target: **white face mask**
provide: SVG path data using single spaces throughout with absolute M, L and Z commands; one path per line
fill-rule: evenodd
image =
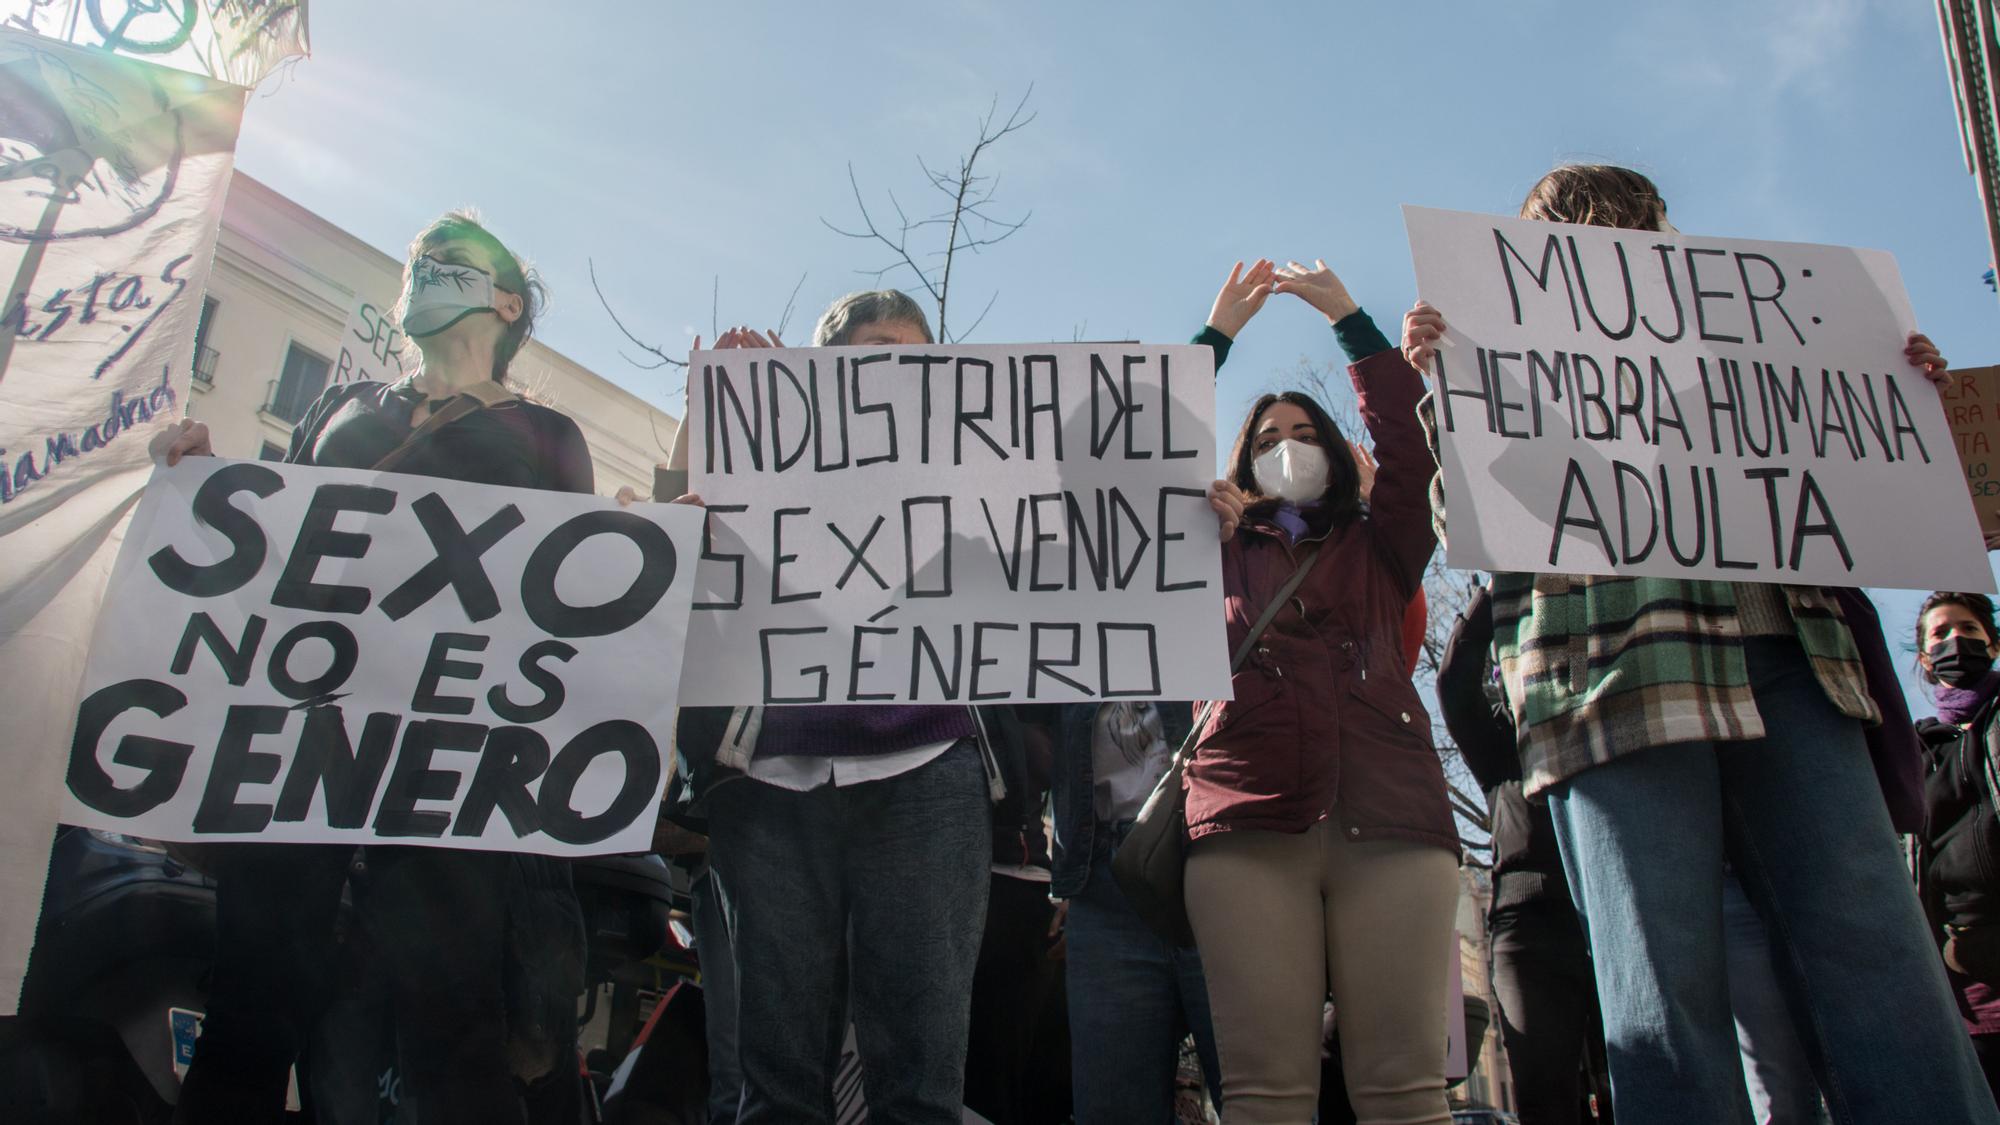
M 492 276 L 475 267 L 443 262 L 427 255 L 418 258 L 412 265 L 409 286 L 404 296 L 402 322 L 403 332 L 412 339 L 436 335 L 475 312 L 494 312 L 495 286 Z
M 1328 458 L 1323 448 L 1286 438 L 1253 460 L 1253 475 L 1258 488 L 1264 495 L 1300 504 L 1320 499 L 1327 487 L 1330 472 Z

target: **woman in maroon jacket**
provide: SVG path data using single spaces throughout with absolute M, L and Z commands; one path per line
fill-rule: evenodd
M 1425 489 L 1433 469 L 1415 409 L 1423 388 L 1419 377 L 1323 264 L 1281 269 L 1275 291 L 1296 293 L 1326 316 L 1352 362 L 1350 372 L 1380 466 L 1370 502 L 1363 506 L 1353 452 L 1319 403 L 1298 391 L 1259 398 L 1236 441 L 1227 481 L 1215 481 L 1210 496 L 1221 521 L 1226 612 L 1232 653 L 1308 552 L 1319 550 L 1313 571 L 1272 622 L 1233 680 L 1233 696 L 1212 718 L 1188 767 L 1186 901 L 1207 976 L 1221 1064 L 1226 1123 L 1309 1121 L 1317 1097 L 1322 998 L 1330 986 L 1340 1023 L 1343 1070 L 1359 1121 L 1447 1125 L 1445 1023 L 1459 844 L 1427 715 L 1410 679 L 1399 642 L 1402 620 L 1435 546 Z

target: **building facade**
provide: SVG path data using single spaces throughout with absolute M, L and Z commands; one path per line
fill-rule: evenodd
M 2000 70 L 2000 3 L 1995 0 L 1936 0 L 1946 62 L 1959 122 L 1965 162 L 1976 181 L 1986 217 L 1991 261 L 2000 265 L 2000 95 L 1995 88 L 1996 70 Z
M 340 377 L 335 367 L 348 314 L 365 300 L 383 310 L 392 307 L 401 289 L 402 260 L 371 246 L 239 170 L 232 181 L 198 331 L 189 414 L 208 424 L 216 453 L 229 457 L 274 459 L 284 454 L 293 425 L 330 382 Z M 678 426 L 676 419 L 538 341 L 531 341 L 512 364 L 511 381 L 522 391 L 574 418 L 582 430 L 594 459 L 596 492 L 609 496 L 628 484 L 641 496 L 651 495 L 653 465 L 665 460 Z

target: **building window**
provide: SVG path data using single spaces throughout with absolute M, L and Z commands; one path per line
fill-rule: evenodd
M 298 422 L 325 388 L 331 363 L 325 358 L 293 342 L 290 346 L 280 377 L 272 383 L 264 411 L 289 423 Z
M 259 460 L 268 461 L 282 461 L 286 454 L 286 449 L 276 444 L 269 442 L 264 442 L 258 456 Z
M 219 355 L 216 349 L 208 346 L 206 342 L 213 316 L 219 303 L 214 297 L 204 297 L 196 333 L 192 377 L 198 384 L 213 385 L 216 366 Z

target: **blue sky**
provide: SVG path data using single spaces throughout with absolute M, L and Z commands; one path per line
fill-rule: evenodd
M 721 323 L 770 327 L 805 273 L 788 339 L 800 341 L 827 300 L 870 282 L 853 271 L 885 264 L 880 253 L 823 227 L 853 219 L 847 164 L 883 209 L 889 188 L 913 211 L 928 204 L 917 157 L 947 164 L 968 146 L 991 99 L 1012 102 L 1032 84 L 1035 122 L 991 151 L 998 216 L 1033 215 L 1018 236 L 962 263 L 952 319 L 964 325 L 997 293 L 977 341 L 1095 338 L 1184 339 L 1200 326 L 1217 285 L 1237 257 L 1325 258 L 1387 329 L 1414 297 L 1400 203 L 1511 213 L 1535 178 L 1560 159 L 1603 159 L 1635 166 L 1658 181 L 1683 232 L 1881 247 L 1898 257 L 1919 321 L 1957 365 L 2000 362 L 1979 202 L 1962 160 L 1932 5 L 1901 0 L 1690 0 L 1643 4 L 1539 0 L 1481 3 L 1146 4 L 880 0 L 870 5 L 573 1 L 561 4 L 340 1 L 312 9 L 315 56 L 263 87 L 247 112 L 238 166 L 392 253 L 440 210 L 473 202 L 507 241 L 536 261 L 554 293 L 545 341 L 678 415 L 677 376 L 633 369 L 588 283 L 588 260 L 634 329 L 675 351 L 710 329 L 711 288 L 719 278 Z M 1300 302 L 1275 302 L 1246 330 L 1218 386 L 1222 425 L 1303 358 L 1332 359 L 1331 334 Z M 1880 598 L 1892 637 L 1907 635 L 1914 598 Z

